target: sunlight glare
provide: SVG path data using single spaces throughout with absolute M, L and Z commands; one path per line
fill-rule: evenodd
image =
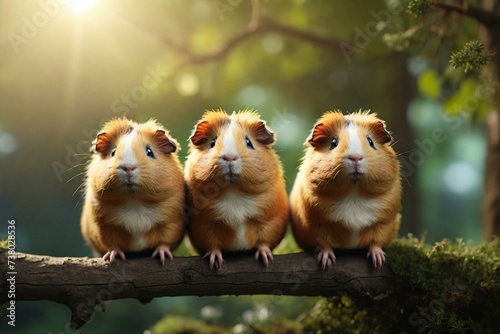
M 69 10 L 70 10 L 78 14 L 80 14 L 84 13 L 88 10 L 93 6 L 95 5 L 96 0 L 69 0 L 66 4 Z

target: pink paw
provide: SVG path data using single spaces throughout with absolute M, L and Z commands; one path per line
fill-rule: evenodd
M 367 257 L 371 257 L 372 259 L 373 264 L 375 268 L 381 268 L 385 262 L 386 258 L 386 255 L 382 248 L 378 246 L 371 246 L 367 254 Z
M 118 247 L 113 247 L 102 257 L 105 261 L 109 260 L 110 263 L 113 263 L 117 255 L 123 260 L 125 260 L 125 255 L 123 251 Z
M 219 250 L 216 250 L 208 252 L 202 257 L 205 258 L 209 257 L 209 259 L 210 269 L 213 270 L 214 268 L 219 269 L 221 268 L 224 261 L 222 255 L 222 254 Z
M 158 255 L 163 266 L 165 263 L 165 257 L 166 257 L 171 261 L 173 260 L 173 256 L 168 246 L 159 246 L 157 247 L 152 255 L 152 258 L 156 257 Z
M 327 270 L 327 269 L 331 268 L 336 261 L 336 258 L 332 249 L 331 248 L 329 249 L 320 250 L 317 256 L 317 259 L 319 263 L 320 263 L 323 270 Z
M 260 256 L 261 257 L 264 265 L 266 267 L 268 267 L 269 263 L 272 262 L 273 262 L 273 256 L 271 251 L 269 247 L 265 246 L 259 246 L 255 254 L 255 260 L 258 260 Z

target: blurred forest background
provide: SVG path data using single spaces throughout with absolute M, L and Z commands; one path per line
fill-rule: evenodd
M 257 110 L 278 135 L 276 148 L 285 167 L 288 191 L 293 183 L 305 140 L 316 119 L 325 111 L 335 109 L 350 112 L 360 109 L 371 109 L 384 119 L 396 142 L 394 146 L 400 157 L 404 187 L 403 220 L 400 235 L 426 233 L 427 243 L 460 237 L 477 244 L 481 242 L 481 207 L 485 154 L 484 118 L 487 108 L 486 94 L 477 94 L 478 79 L 448 65 L 450 53 L 478 34 L 478 25 L 472 20 L 451 17 L 453 24 L 439 40 L 422 34 L 419 41 L 410 45 L 407 35 L 413 19 L 405 10 L 407 3 L 396 1 L 321 1 L 303 0 L 285 1 L 202 0 L 196 1 L 68 0 L 12 1 L 0 0 L 0 238 L 6 238 L 8 219 L 16 219 L 17 251 L 55 256 L 91 256 L 78 228 L 83 196 L 80 187 L 90 144 L 103 122 L 111 118 L 125 116 L 141 122 L 156 117 L 182 145 L 180 156 L 184 161 L 190 131 L 205 109 L 223 108 L 229 112 L 248 108 Z M 294 318 L 313 307 L 316 298 L 280 298 L 269 296 L 200 298 L 194 297 L 160 298 L 144 306 L 137 301 L 114 301 L 82 329 L 83 333 L 112 332 L 143 333 L 166 315 L 189 316 L 244 332 L 249 324 L 270 319 Z M 64 306 L 46 302 L 18 302 L 17 307 L 17 329 L 25 333 L 66 332 L 70 313 Z M 288 236 L 276 252 L 299 251 Z M 176 255 L 193 254 L 185 243 Z M 2 317 L 0 331 L 5 332 L 7 320 Z

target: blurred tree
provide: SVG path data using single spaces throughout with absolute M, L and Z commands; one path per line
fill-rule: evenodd
M 495 234 L 500 236 L 500 93 L 498 82 L 500 75 L 500 2 L 495 0 L 473 1 L 464 0 L 452 1 L 413 0 L 397 2 L 400 7 L 407 3 L 407 12 L 418 19 L 414 20 L 408 17 L 399 20 L 397 25 L 392 26 L 393 31 L 385 36 L 387 44 L 398 49 L 409 49 L 410 53 L 426 56 L 434 59 L 435 65 L 441 72 L 444 80 L 430 78 L 426 72 L 427 78 L 420 77 L 430 83 L 438 83 L 429 90 L 437 98 L 441 96 L 441 83 L 453 86 L 454 94 L 442 96 L 445 109 L 452 115 L 463 113 L 472 113 L 476 119 L 486 118 L 487 136 L 487 152 L 484 185 L 485 186 L 482 209 L 483 215 L 483 236 L 486 241 L 492 240 Z M 463 68 L 462 76 L 450 69 L 450 65 L 455 68 Z M 475 41 L 479 37 L 482 43 Z M 441 60 L 449 58 L 449 62 Z M 451 55 L 449 50 L 455 50 Z

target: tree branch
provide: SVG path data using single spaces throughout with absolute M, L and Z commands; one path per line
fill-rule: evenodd
M 333 50 L 340 51 L 339 45 L 342 41 L 325 37 L 284 24 L 278 22 L 270 18 L 262 17 L 258 23 L 253 22 L 244 30 L 230 37 L 214 51 L 201 54 L 196 54 L 189 51 L 189 57 L 178 67 L 183 67 L 190 64 L 192 65 L 205 63 L 211 61 L 218 61 L 223 59 L 238 45 L 256 35 L 268 33 L 275 33 L 303 40 L 305 42 L 321 47 Z M 180 52 L 187 54 L 185 49 Z M 177 47 L 172 50 L 179 51 Z
M 446 3 L 442 3 L 437 1 L 430 1 L 429 4 L 430 6 L 435 8 L 458 13 L 472 18 L 483 24 L 488 27 L 491 27 L 500 24 L 500 17 L 491 12 L 486 11 L 469 5 L 468 1 L 463 1 L 462 5 L 458 5 Z
M 189 65 L 196 65 L 206 63 L 212 61 L 219 61 L 224 59 L 233 49 L 254 36 L 269 33 L 276 33 L 285 36 L 298 39 L 311 44 L 340 53 L 341 51 L 339 45 L 344 41 L 322 36 L 312 32 L 303 30 L 289 25 L 278 22 L 268 17 L 259 17 L 257 13 L 253 13 L 253 18 L 247 28 L 229 37 L 218 47 L 211 51 L 204 53 L 197 53 L 189 49 L 174 42 L 170 39 L 166 37 L 162 38 L 166 46 L 171 50 L 179 54 L 185 58 L 177 68 L 179 69 Z
M 49 300 L 66 305 L 72 312 L 71 327 L 76 329 L 81 327 L 92 317 L 95 306 L 100 305 L 104 308 L 105 301 L 127 298 L 134 298 L 146 303 L 155 297 L 176 296 L 204 296 L 265 294 L 272 295 L 320 296 L 348 295 L 355 300 L 381 300 L 398 291 L 391 270 L 386 266 L 380 269 L 374 269 L 370 261 L 365 258 L 365 252 L 354 251 L 338 252 L 337 264 L 330 270 L 325 272 L 319 269 L 316 259 L 311 254 L 305 253 L 276 255 L 273 263 L 266 269 L 248 254 L 236 254 L 226 256 L 226 262 L 221 270 L 211 272 L 207 262 L 199 257 L 178 257 L 162 266 L 157 259 L 146 258 L 118 260 L 111 265 L 99 258 L 63 258 L 17 253 L 15 267 L 17 274 L 11 275 L 7 269 L 7 252 L 0 253 L 0 264 L 2 275 L 2 282 L 0 286 L 0 303 L 10 302 L 8 292 L 13 289 L 7 278 L 15 276 L 15 301 Z
M 339 45 L 345 41 L 319 35 L 313 32 L 300 29 L 274 20 L 268 17 L 264 17 L 261 21 L 261 25 L 264 31 L 269 32 L 273 32 L 281 34 L 285 36 L 296 38 L 319 47 L 327 49 L 334 50 L 340 53 L 340 49 Z

